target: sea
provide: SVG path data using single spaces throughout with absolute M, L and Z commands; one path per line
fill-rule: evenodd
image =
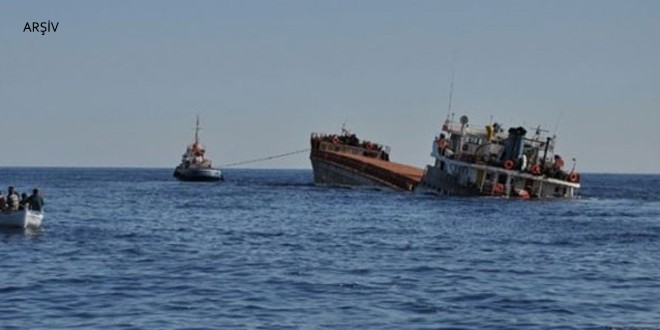
M 0 168 L 0 187 L 5 192 L 9 184 L 26 193 L 39 186 L 46 200 L 45 218 L 41 229 L 0 229 L 0 329 L 656 329 L 660 328 L 660 175 L 583 174 L 580 198 L 573 200 L 524 201 L 495 198 L 448 198 L 384 190 L 315 187 L 311 170 L 226 169 L 224 183 L 187 183 L 174 180 L 171 169 L 81 168 Z

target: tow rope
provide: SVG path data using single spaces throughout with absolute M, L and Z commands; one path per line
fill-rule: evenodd
M 241 165 L 245 164 L 258 162 L 275 159 L 284 157 L 301 153 L 310 151 L 310 148 L 305 148 L 307 149 L 303 149 L 295 151 L 270 156 L 238 162 L 225 164 L 220 165 L 219 167 L 229 167 Z

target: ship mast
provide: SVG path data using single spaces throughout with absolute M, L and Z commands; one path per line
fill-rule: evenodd
M 450 128 L 450 125 L 453 121 L 452 104 L 453 91 L 454 83 L 454 75 L 455 71 L 453 67 L 452 70 L 450 88 L 449 99 L 447 116 L 442 126 L 442 130 L 443 130 L 448 132 Z M 450 118 L 451 115 L 451 120 Z
M 196 120 L 195 140 L 195 144 L 196 146 L 199 142 L 199 132 L 200 128 L 199 121 L 199 115 L 197 115 Z
M 451 76 L 450 89 L 449 97 L 447 118 L 448 121 L 451 113 L 452 107 L 453 88 L 454 86 L 454 76 L 455 72 L 453 67 L 452 70 Z

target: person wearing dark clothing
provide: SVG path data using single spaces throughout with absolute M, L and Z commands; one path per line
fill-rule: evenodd
M 32 195 L 28 198 L 29 208 L 32 210 L 38 211 L 42 211 L 44 205 L 44 201 L 39 192 L 39 189 L 33 189 L 33 191 Z
M 28 208 L 27 206 L 29 205 L 27 193 L 21 193 L 21 196 L 19 204 L 19 210 L 24 210 Z
M 552 166 L 552 171 L 553 175 L 552 176 L 556 178 L 563 179 L 566 177 L 566 173 L 563 170 L 564 162 L 561 156 L 557 155 L 554 155 L 554 162 Z
M 447 147 L 447 142 L 446 138 L 444 134 L 440 134 L 439 138 L 437 140 L 437 145 L 440 156 L 445 154 L 445 150 Z

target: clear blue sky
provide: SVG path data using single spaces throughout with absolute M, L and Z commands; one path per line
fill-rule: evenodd
M 467 114 L 473 123 L 486 123 L 491 115 L 506 125 L 544 126 L 558 134 L 558 154 L 578 158 L 578 168 L 584 172 L 660 173 L 660 1 L 343 1 L 3 1 L 0 5 L 0 130 L 4 146 L 0 166 L 127 166 L 174 167 L 193 135 L 194 116 L 201 113 L 203 124 L 202 138 L 214 163 L 228 163 L 306 148 L 310 131 L 338 132 L 343 122 L 360 136 L 392 146 L 392 160 L 420 166 L 430 163 L 430 143 L 446 115 L 452 66 L 456 71 L 453 107 L 457 115 Z M 311 168 L 306 153 L 248 167 Z M 45 34 L 22 32 L 26 21 L 48 21 L 59 22 L 58 31 Z

